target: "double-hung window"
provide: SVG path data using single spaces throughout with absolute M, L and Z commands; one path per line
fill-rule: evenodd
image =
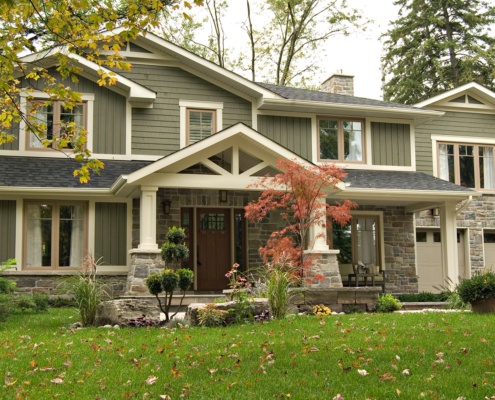
M 24 229 L 24 262 L 26 267 L 39 268 L 81 267 L 87 246 L 87 204 L 83 202 L 45 201 L 41 202 L 26 202 L 24 215 L 25 220 Z
M 28 103 L 30 114 L 30 121 L 43 133 L 39 136 L 33 132 L 29 132 L 27 138 L 27 148 L 32 149 L 44 149 L 43 139 L 54 140 L 59 139 L 68 140 L 67 145 L 61 147 L 71 149 L 69 137 L 72 133 L 78 129 L 86 129 L 86 103 L 76 103 L 73 108 L 65 107 L 63 102 L 57 101 L 33 100 Z
M 477 144 L 443 143 L 439 143 L 438 148 L 439 160 L 438 164 L 440 178 L 465 187 L 478 189 L 495 190 L 495 175 L 494 146 Z
M 364 162 L 364 122 L 360 120 L 337 118 L 321 118 L 318 120 L 319 142 L 319 156 L 320 160 L 328 160 L 344 162 Z

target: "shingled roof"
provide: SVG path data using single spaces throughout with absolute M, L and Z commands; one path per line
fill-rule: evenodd
M 92 173 L 90 181 L 86 184 L 80 184 L 79 179 L 73 176 L 73 171 L 81 166 L 71 158 L 24 157 L 10 156 L 2 156 L 0 159 L 0 186 L 9 187 L 52 188 L 108 189 L 113 185 L 119 176 L 131 173 L 151 163 L 151 161 L 136 161 L 104 160 L 105 167 L 99 175 Z
M 408 105 L 358 97 L 321 91 L 303 89 L 276 85 L 264 83 L 259 83 L 257 84 L 274 93 L 287 99 L 308 101 L 323 102 L 342 104 L 356 105 L 380 107 L 400 109 L 421 110 L 418 108 Z
M 80 184 L 78 179 L 73 176 L 73 171 L 79 167 L 78 163 L 69 158 L 26 157 L 8 156 L 1 156 L 0 161 L 0 187 L 51 188 L 109 189 L 121 175 L 129 174 L 142 168 L 152 163 L 152 161 L 136 161 L 104 160 L 105 166 L 100 175 L 92 173 L 90 181 L 86 184 Z M 417 172 L 384 171 L 362 170 L 347 170 L 348 175 L 344 181 L 350 184 L 350 188 L 385 190 L 399 190 L 473 192 L 472 190 L 434 177 L 424 173 Z
M 351 188 L 386 190 L 444 191 L 459 192 L 474 192 L 473 190 L 432 176 L 425 173 L 419 172 L 389 171 L 363 170 L 346 170 L 348 176 L 343 180 L 347 183 L 349 183 Z

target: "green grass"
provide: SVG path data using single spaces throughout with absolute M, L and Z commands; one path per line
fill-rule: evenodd
M 268 399 L 275 398 L 316 399 L 331 398 L 340 393 L 347 399 L 456 399 L 463 395 L 466 399 L 481 399 L 495 395 L 495 315 L 474 315 L 470 313 L 384 314 L 360 314 L 321 317 L 307 316 L 260 324 L 235 326 L 226 328 L 185 328 L 181 329 L 135 328 L 112 330 L 98 328 L 70 329 L 70 323 L 77 320 L 77 311 L 70 309 L 51 309 L 48 314 L 11 316 L 0 328 L 0 398 L 5 399 L 25 398 L 40 399 L 109 399 L 142 398 L 159 399 L 162 394 L 178 400 L 183 395 L 190 399 Z M 361 376 L 357 370 L 366 370 L 369 375 Z M 408 368 L 410 375 L 401 373 Z

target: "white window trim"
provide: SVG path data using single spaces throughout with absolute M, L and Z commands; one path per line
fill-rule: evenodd
M 192 108 L 197 109 L 211 110 L 216 112 L 216 132 L 221 131 L 223 127 L 223 103 L 215 102 L 197 101 L 179 100 L 180 114 L 180 149 L 186 147 L 187 139 L 187 110 Z
M 87 139 L 86 148 L 92 152 L 93 148 L 93 139 L 94 117 L 94 108 L 95 94 L 81 94 L 81 100 L 86 103 L 86 121 Z M 47 93 L 39 91 L 29 91 L 23 90 L 21 93 L 20 103 L 21 111 L 27 116 L 27 98 L 29 97 L 35 99 L 49 100 L 51 98 Z M 34 150 L 27 147 L 27 136 L 25 121 L 21 119 L 19 133 L 19 151 L 23 152 L 40 151 L 38 150 Z

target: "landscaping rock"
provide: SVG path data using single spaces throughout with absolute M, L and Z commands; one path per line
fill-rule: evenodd
M 127 326 L 130 320 L 134 320 L 145 315 L 147 320 L 153 321 L 159 324 L 160 318 L 160 311 L 157 303 L 149 300 L 127 299 L 121 299 L 115 300 L 106 301 L 100 304 L 97 310 L 96 323 L 98 326 L 105 325 L 113 325 Z

